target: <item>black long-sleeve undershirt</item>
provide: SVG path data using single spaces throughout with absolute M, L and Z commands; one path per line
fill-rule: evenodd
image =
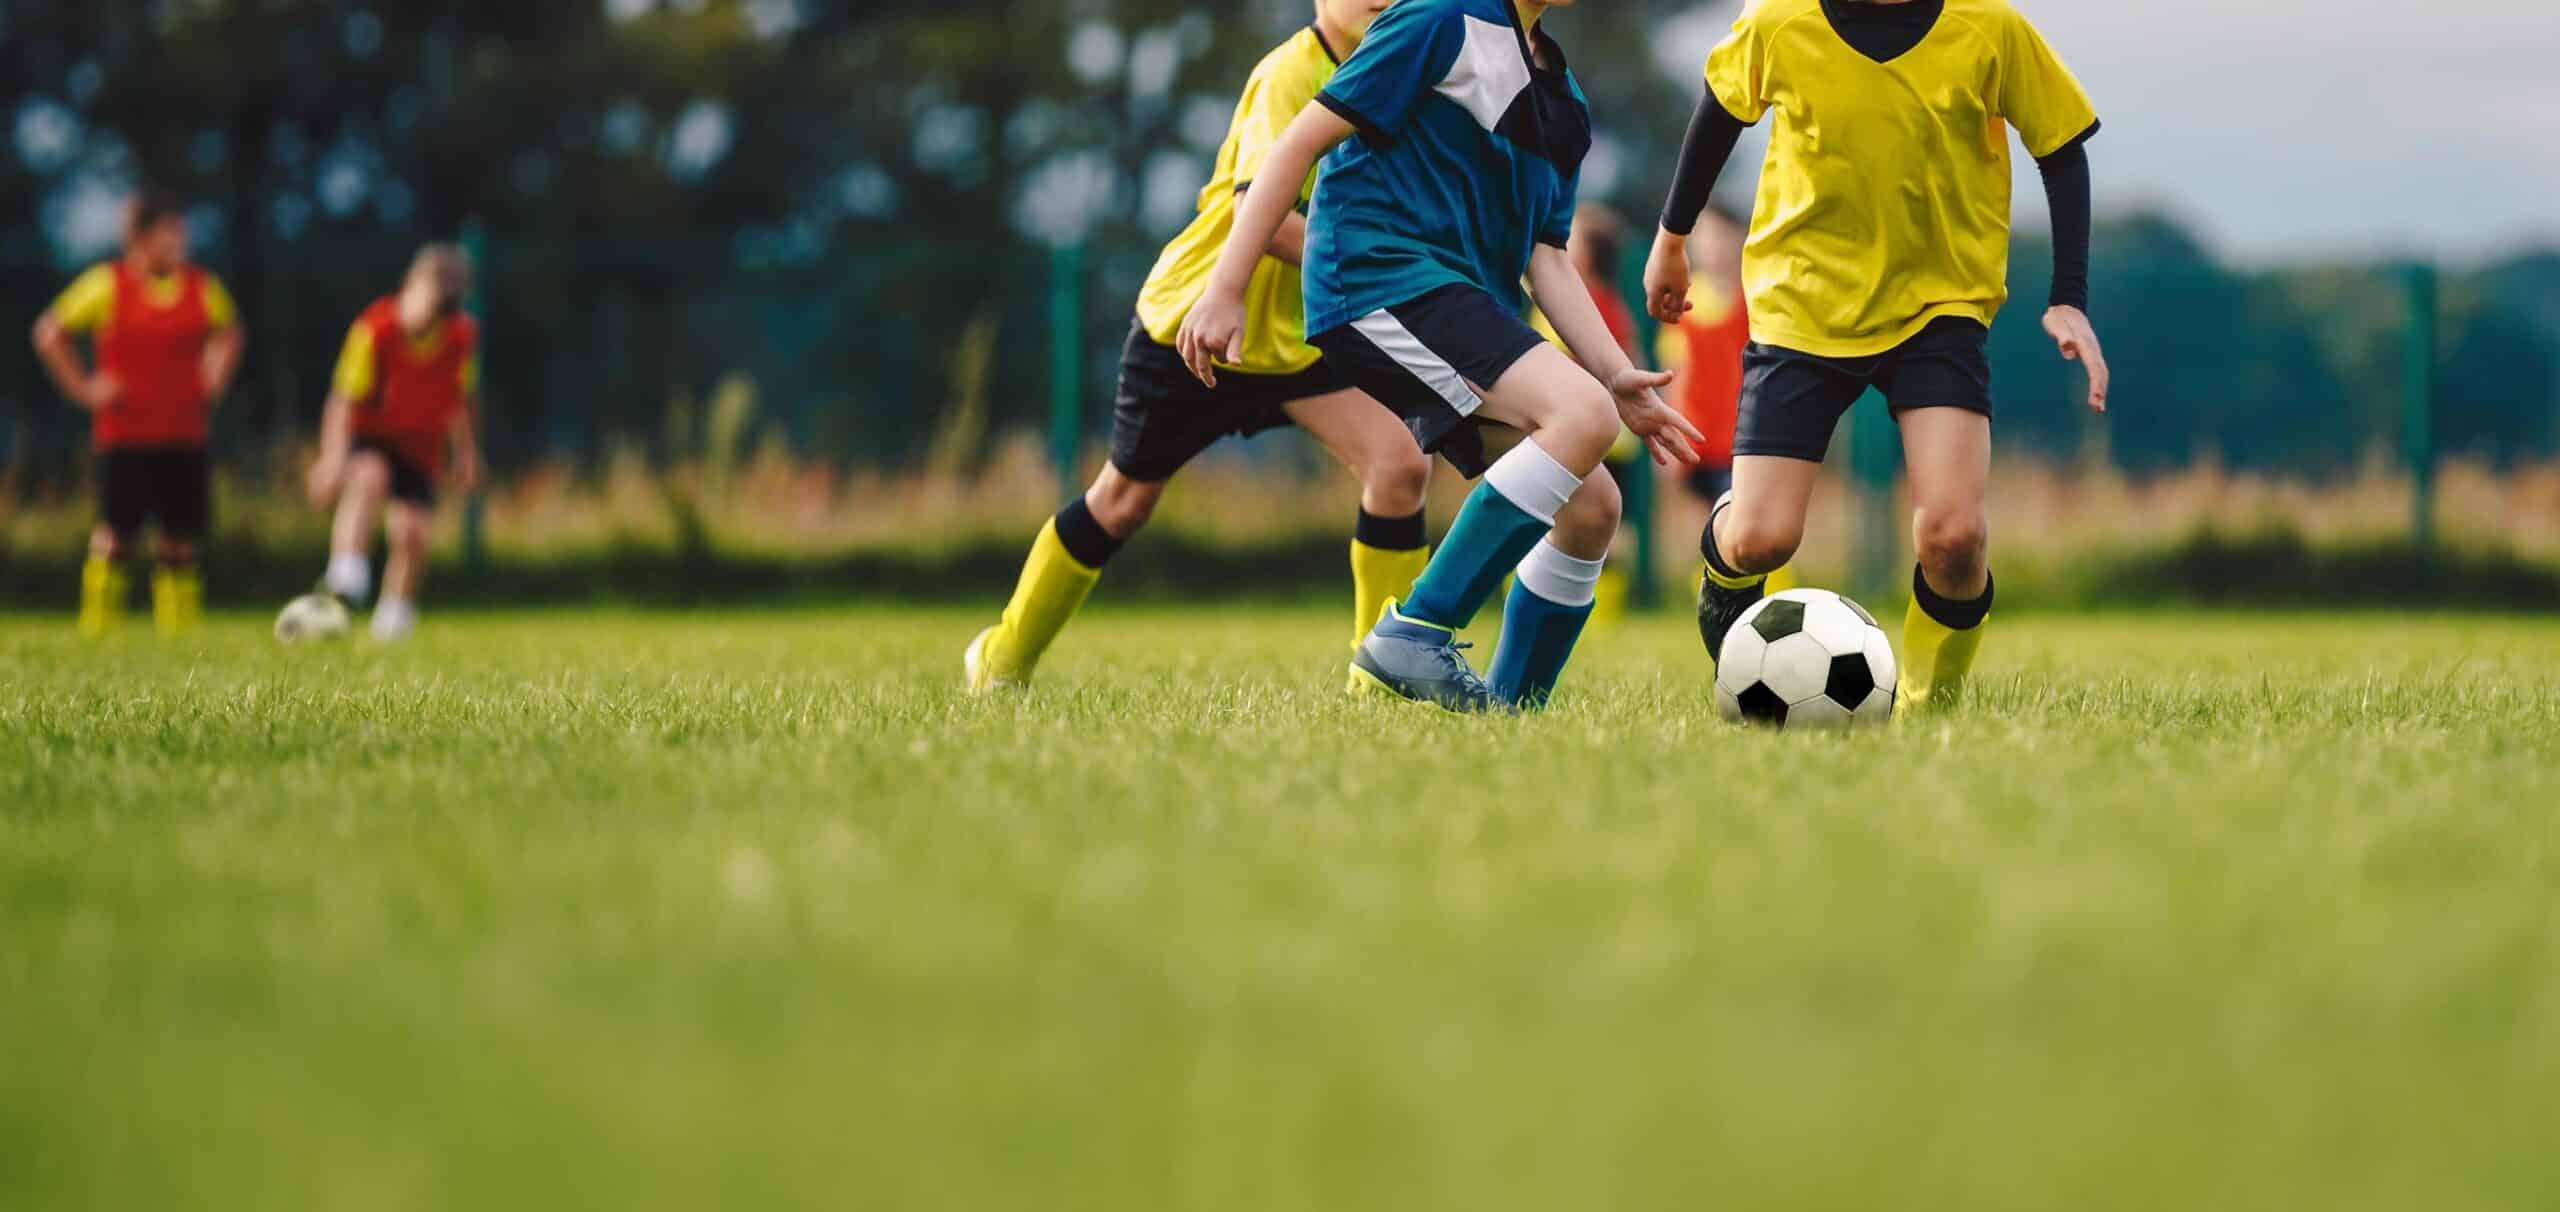
M 2084 144 L 2099 128 L 2095 125 L 2057 151 L 2036 160 L 2047 198 L 2054 249 L 2054 267 L 2049 304 L 2087 310 L 2089 303 L 2088 272 L 2093 205 L 2089 162 Z M 1691 232 L 1746 125 L 1724 108 L 1711 90 L 1705 90 L 1685 136 L 1674 180 L 1661 220 L 1663 230 L 1685 236 Z
M 1704 92 L 1686 133 L 1669 198 L 1660 221 L 1663 229 L 1678 235 L 1687 236 L 1709 200 L 1714 184 L 1737 144 L 1746 125 L 1729 113 L 1709 88 Z

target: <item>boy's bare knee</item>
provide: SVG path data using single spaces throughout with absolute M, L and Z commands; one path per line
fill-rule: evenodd
M 1801 527 L 1784 525 L 1773 521 L 1729 514 L 1718 535 L 1720 551 L 1740 572 L 1761 573 L 1777 570 L 1793 558 L 1801 542 Z
M 1127 539 L 1148 522 L 1163 492 L 1163 485 L 1132 480 L 1111 470 L 1107 470 L 1086 493 L 1086 507 L 1106 532 L 1116 539 Z
M 1422 510 L 1431 469 L 1430 458 L 1417 447 L 1408 444 L 1383 455 L 1373 456 L 1359 471 L 1365 495 L 1388 513 L 1397 516 L 1407 516 Z
M 1987 522 L 1979 508 L 1924 506 L 1914 512 L 1914 546 L 1919 561 L 1929 568 L 1950 571 L 1967 571 L 1980 567 L 1984 560 L 1988 543 Z

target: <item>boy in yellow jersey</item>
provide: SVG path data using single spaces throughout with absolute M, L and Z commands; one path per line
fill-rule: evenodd
M 32 338 L 40 358 L 62 394 L 91 414 L 102 506 L 83 574 L 79 626 L 84 635 L 98 637 L 115 627 L 128 591 L 123 566 L 146 524 L 157 528 L 156 569 L 152 582 L 155 620 L 163 635 L 191 628 L 201 613 L 203 591 L 198 562 L 209 515 L 209 413 L 238 369 L 244 340 L 233 302 L 217 278 L 189 262 L 188 229 L 179 201 L 148 188 L 129 205 L 124 255 L 82 274 L 37 320 Z M 84 364 L 74 341 L 87 338 L 93 366 Z
M 1646 276 L 1648 310 L 1667 323 L 1680 320 L 1689 288 L 1684 239 L 1744 126 L 1775 115 L 1743 265 L 1751 328 L 1737 417 L 1733 486 L 1713 509 L 1700 545 L 1708 566 L 1698 612 L 1711 657 L 1734 620 L 1763 594 L 1766 574 L 1787 562 L 1801 541 L 1810 489 L 1839 417 L 1870 386 L 1881 392 L 1900 427 L 1914 506 L 1915 573 L 1901 656 L 1900 707 L 1918 711 L 1950 700 L 1970 670 L 1993 602 L 1983 505 L 1991 450 L 1988 328 L 2004 300 L 2010 217 L 2009 131 L 2015 130 L 2042 174 L 2054 229 L 2055 275 L 2043 326 L 2064 356 L 2087 366 L 2090 408 L 2103 412 L 2109 375 L 2086 311 L 2091 200 L 2085 143 L 2100 126 L 2087 95 L 2032 25 L 2005 0 L 1754 0 L 1706 62 L 1706 93 L 1692 122 Z
M 1305 217 L 1293 214 L 1270 242 L 1245 294 L 1255 331 L 1212 388 L 1196 380 L 1170 345 L 1205 285 L 1230 230 L 1238 196 L 1251 184 L 1274 140 L 1351 54 L 1388 0 L 1315 0 L 1315 21 L 1265 56 L 1250 75 L 1192 223 L 1164 249 L 1142 291 L 1122 358 L 1109 461 L 1089 488 L 1043 525 L 1000 622 L 980 633 L 963 654 L 967 684 L 974 691 L 1026 684 L 1041 656 L 1083 601 L 1109 559 L 1148 519 L 1172 474 L 1221 438 L 1297 424 L 1321 441 L 1361 481 L 1361 507 L 1351 549 L 1355 593 L 1354 644 L 1394 596 L 1402 594 L 1427 560 L 1422 503 L 1430 465 L 1396 415 L 1345 382 L 1305 340 L 1298 265 L 1304 239 Z M 1312 188 L 1313 173 L 1295 190 L 1302 210 Z

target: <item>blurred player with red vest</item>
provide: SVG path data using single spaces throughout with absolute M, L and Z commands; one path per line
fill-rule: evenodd
M 437 483 L 445 473 L 450 448 L 454 480 L 468 492 L 480 477 L 476 425 L 479 360 L 477 323 L 461 310 L 470 290 L 470 264 L 459 247 L 432 244 L 419 252 L 398 293 L 372 303 L 355 322 L 342 349 L 324 414 L 319 456 L 307 477 L 314 505 L 336 505 L 331 552 L 321 588 L 353 607 L 373 591 L 369 551 L 376 519 L 387 511 L 389 552 L 370 628 L 376 640 L 397 640 L 412 632 L 418 619 L 416 600 L 431 535 Z
M 210 514 L 209 413 L 237 371 L 244 342 L 234 303 L 217 278 L 189 262 L 189 228 L 176 199 L 146 188 L 129 204 L 124 255 L 83 273 L 37 320 L 33 340 L 39 357 L 62 394 L 91 414 L 101 511 L 83 572 L 80 627 L 84 635 L 101 636 L 114 627 L 129 593 L 123 566 L 146 524 L 157 528 L 154 616 L 163 635 L 190 628 L 201 614 L 203 591 L 198 561 Z M 84 362 L 75 342 L 88 339 L 92 365 Z

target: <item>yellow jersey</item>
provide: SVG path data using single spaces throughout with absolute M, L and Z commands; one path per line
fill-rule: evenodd
M 1162 250 L 1139 296 L 1137 319 L 1152 340 L 1171 345 L 1188 311 L 1201 294 L 1229 234 L 1239 195 L 1249 186 L 1279 135 L 1331 78 L 1339 62 L 1321 34 L 1310 25 L 1267 54 L 1251 72 L 1218 154 L 1212 177 L 1199 195 L 1194 220 Z M 1246 292 L 1242 360 L 1230 369 L 1249 374 L 1289 375 L 1316 365 L 1321 355 L 1306 343 L 1299 269 L 1267 256 L 1258 263 Z M 1301 210 L 1312 195 L 1314 172 L 1298 188 Z
M 1989 325 L 2005 300 L 2011 205 L 2010 128 L 2038 159 L 2092 133 L 2098 121 L 2085 91 L 2035 29 L 2005 0 L 1910 0 L 1943 6 L 1925 35 L 1904 53 L 1881 62 L 1850 45 L 1832 25 L 1826 6 L 1856 0 L 1753 0 L 1705 63 L 1706 83 L 1726 110 L 1747 125 L 1775 113 L 1743 260 L 1753 340 L 1820 356 L 1858 357 L 1890 350 L 1939 317 L 1965 317 Z
M 66 332 L 84 335 L 100 333 L 114 326 L 117 291 L 114 264 L 97 265 L 79 275 L 53 302 L 48 311 Z M 209 272 L 202 272 L 202 301 L 207 323 L 215 330 L 231 328 L 237 323 L 236 305 L 218 278 Z M 158 307 L 174 306 L 188 278 L 182 273 L 146 280 L 142 286 L 147 298 Z

